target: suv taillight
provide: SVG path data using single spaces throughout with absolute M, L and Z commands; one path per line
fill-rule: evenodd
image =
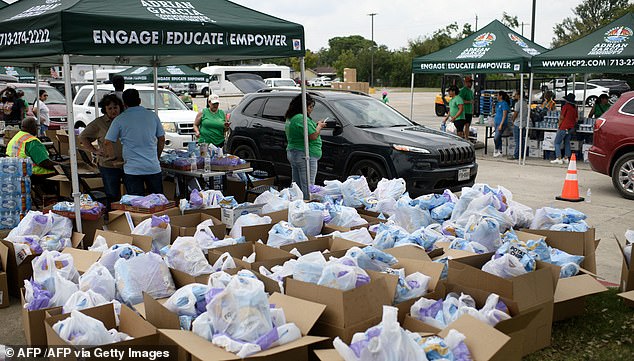
M 597 131 L 605 124 L 606 120 L 605 118 L 597 118 L 594 124 L 594 131 Z
M 226 113 L 225 116 L 225 121 L 229 122 L 231 117 L 231 113 Z

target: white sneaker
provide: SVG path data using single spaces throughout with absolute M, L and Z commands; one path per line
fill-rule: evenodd
M 550 163 L 553 164 L 561 164 L 559 165 L 563 164 L 563 160 L 561 159 L 554 159 L 556 160 L 551 160 Z
M 569 164 L 569 159 L 567 158 L 565 158 L 563 159 L 564 163 Z
M 497 158 L 498 157 L 502 156 L 502 153 L 497 151 L 494 151 L 493 157 Z

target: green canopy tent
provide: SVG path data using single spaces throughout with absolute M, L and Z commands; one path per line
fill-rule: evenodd
M 0 63 L 12 65 L 21 64 L 32 64 L 36 66 L 36 77 L 39 65 L 64 64 L 64 74 L 70 74 L 70 63 L 88 64 L 144 65 L 154 67 L 154 83 L 157 88 L 157 66 L 167 65 L 278 57 L 300 57 L 302 79 L 305 79 L 304 62 L 305 47 L 303 26 L 290 22 L 223 0 L 156 1 L 150 0 L 133 1 L 119 0 L 50 0 L 45 3 L 41 0 L 21 0 L 0 9 L 0 28 L 12 30 L 0 33 Z M 75 203 L 78 228 L 81 232 L 75 137 L 69 137 L 73 194 Z M 74 124 L 72 99 L 67 98 L 68 127 L 73 130 Z M 65 76 L 66 94 L 71 94 L 70 77 Z M 308 135 L 306 131 L 304 142 L 308 143 Z M 305 100 L 305 86 L 301 88 Z
M 161 66 L 157 68 L 158 82 L 177 83 L 202 82 L 207 82 L 209 77 L 208 74 L 198 71 L 186 65 L 179 65 L 177 66 Z M 121 75 L 124 79 L 126 83 L 150 83 L 154 81 L 153 67 L 141 66 L 143 67 L 133 67 L 111 75 Z
M 543 53 L 534 57 L 530 62 L 534 73 L 632 73 L 634 66 L 634 13 L 629 13 L 620 18 L 584 37 L 555 49 Z
M 34 81 L 35 79 L 35 74 L 29 72 L 22 68 L 13 66 L 0 66 L 0 74 L 15 76 L 20 81 Z
M 547 49 L 525 38 L 498 21 L 494 20 L 478 31 L 454 44 L 430 54 L 413 59 L 412 66 L 410 111 L 410 118 L 413 117 L 413 98 L 414 78 L 415 74 L 443 74 L 450 73 L 457 74 L 492 73 L 521 73 L 520 90 L 523 98 L 523 88 L 524 74 L 530 72 L 530 61 L 532 57 L 548 50 Z M 532 77 L 529 89 L 529 99 L 532 86 Z M 520 109 L 520 116 L 523 116 L 523 109 Z

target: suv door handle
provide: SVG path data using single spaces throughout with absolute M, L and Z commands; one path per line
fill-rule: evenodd
M 261 128 L 264 126 L 260 123 L 254 123 L 253 126 L 255 128 Z
M 91 111 L 87 110 L 86 113 L 88 114 L 92 114 Z

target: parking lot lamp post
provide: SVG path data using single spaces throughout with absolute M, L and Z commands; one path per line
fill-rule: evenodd
M 374 32 L 374 16 L 378 14 L 376 13 L 371 13 L 367 15 L 371 17 L 371 39 L 372 43 L 371 54 L 371 71 L 370 84 L 370 88 L 374 87 L 373 86 L 373 71 L 374 43 L 374 36 L 373 38 Z

